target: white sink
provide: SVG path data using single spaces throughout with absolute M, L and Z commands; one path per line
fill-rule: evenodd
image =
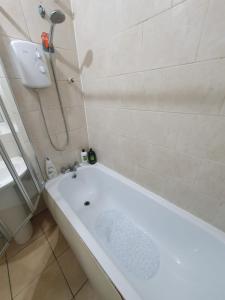
M 14 182 L 14 181 L 7 167 L 4 162 L 5 161 L 0 161 L 0 189 L 5 187 Z M 13 157 L 11 160 L 17 172 L 18 176 L 23 176 L 25 173 L 27 169 L 26 165 L 22 157 Z

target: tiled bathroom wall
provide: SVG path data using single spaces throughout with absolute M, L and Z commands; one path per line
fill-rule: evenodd
M 71 9 L 70 0 L 47 0 L 43 1 L 33 0 L 14 0 L 8 1 L 0 0 L 0 58 L 6 70 L 6 74 L 1 74 L 8 77 L 17 102 L 22 119 L 35 150 L 42 168 L 44 167 L 44 159 L 47 155 L 51 158 L 58 168 L 78 160 L 81 148 L 87 146 L 87 136 L 85 116 L 80 80 L 80 72 L 77 61 L 76 46 L 73 25 L 73 15 Z M 41 3 L 45 8 L 47 13 L 58 8 L 66 14 L 66 22 L 55 26 L 55 65 L 57 78 L 68 123 L 70 138 L 70 143 L 64 152 L 58 152 L 53 149 L 49 141 L 44 124 L 37 95 L 35 91 L 24 87 L 21 82 L 10 52 L 10 41 L 16 39 L 27 40 L 40 43 L 41 39 L 41 33 L 44 31 L 48 32 L 50 27 L 49 20 L 41 18 L 38 12 L 38 5 Z M 63 123 L 56 92 L 53 85 L 52 87 L 40 90 L 41 101 L 42 101 L 49 130 L 54 141 L 58 147 L 62 146 L 65 142 L 65 128 Z M 69 84 L 68 79 L 73 77 L 75 81 L 73 84 Z
M 89 68 L 83 68 L 82 77 L 88 127 L 89 142 L 97 151 L 99 160 L 104 164 L 120 172 L 185 209 L 225 230 L 225 25 L 225 0 L 219 0 L 107 0 L 73 0 L 75 16 L 76 38 L 80 67 L 88 52 L 92 54 L 92 61 Z

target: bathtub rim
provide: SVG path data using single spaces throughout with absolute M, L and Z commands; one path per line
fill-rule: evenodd
M 67 174 L 62 174 L 53 179 L 49 180 L 46 184 L 45 188 L 54 202 L 67 218 L 72 227 L 73 227 L 97 261 L 103 270 L 107 275 L 115 287 L 124 298 L 124 299 L 135 300 L 142 300 L 138 293 L 125 276 L 114 264 L 109 256 L 105 252 L 101 246 L 92 235 L 88 229 L 83 223 L 77 214 L 73 211 L 69 205 L 57 190 L 57 186 L 60 181 L 65 178 L 71 176 L 71 172 Z M 216 238 L 225 245 L 225 233 L 221 230 L 217 228 L 196 216 L 172 203 L 160 196 L 150 191 L 115 171 L 99 163 L 98 163 L 93 166 L 82 166 L 81 169 L 95 168 L 100 170 L 127 185 L 131 188 L 141 193 L 152 200 L 156 203 L 166 208 L 173 213 L 174 213 L 189 222 Z

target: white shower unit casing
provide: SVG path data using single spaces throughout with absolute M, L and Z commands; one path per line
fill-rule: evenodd
M 22 82 L 24 86 L 31 88 L 44 88 L 48 87 L 52 84 L 49 70 L 46 58 L 43 50 L 41 45 L 32 42 L 19 40 L 15 40 L 11 42 L 11 46 L 13 51 L 13 55 L 18 72 Z

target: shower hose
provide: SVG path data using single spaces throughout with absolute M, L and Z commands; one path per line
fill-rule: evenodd
M 56 77 L 54 66 L 52 58 L 52 53 L 49 49 L 49 59 L 53 77 L 56 90 L 59 103 L 62 116 L 65 128 L 66 136 L 66 140 L 65 144 L 61 147 L 56 146 L 52 139 L 51 135 L 49 131 L 43 107 L 41 98 L 37 90 L 36 90 L 38 97 L 40 105 L 41 112 L 48 137 L 53 148 L 57 151 L 64 151 L 67 146 L 69 143 L 69 132 L 65 114 L 62 102 L 62 100 L 59 89 L 58 84 Z

